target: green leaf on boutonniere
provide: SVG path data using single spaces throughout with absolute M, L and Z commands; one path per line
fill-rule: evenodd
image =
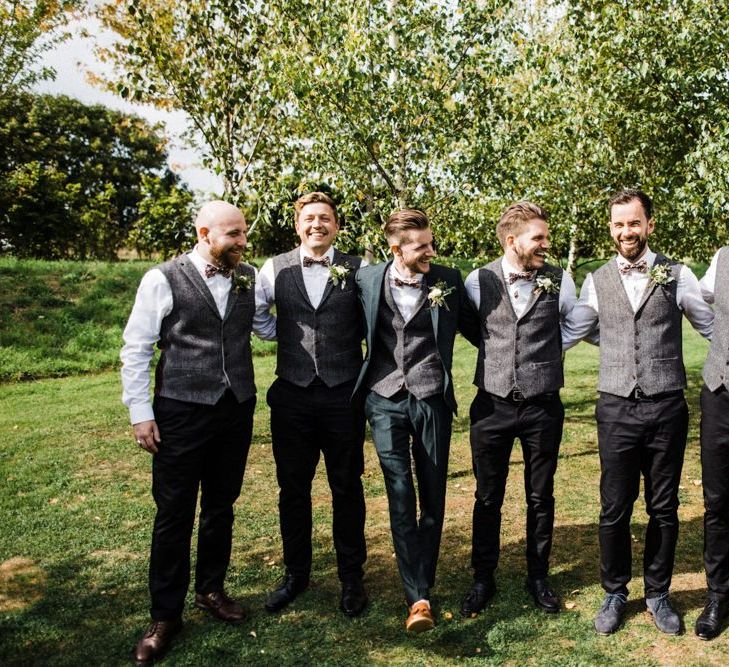
M 253 276 L 246 275 L 242 274 L 234 274 L 233 278 L 233 282 L 232 289 L 237 293 L 248 291 L 252 288 L 254 284 L 254 280 Z
M 455 287 L 448 286 L 446 282 L 442 280 L 438 280 L 435 285 L 431 287 L 428 293 L 428 298 L 430 302 L 430 308 L 436 308 L 441 306 L 445 306 L 446 310 L 450 310 L 445 300 L 447 296 L 455 291 Z

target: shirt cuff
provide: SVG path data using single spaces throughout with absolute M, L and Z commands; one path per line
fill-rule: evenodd
M 129 407 L 131 425 L 134 425 L 141 422 L 154 420 L 155 418 L 152 406 L 150 403 L 140 403 L 142 404 L 133 405 Z

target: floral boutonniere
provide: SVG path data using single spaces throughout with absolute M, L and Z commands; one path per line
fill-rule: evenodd
M 430 308 L 436 308 L 441 306 L 445 306 L 446 310 L 449 310 L 448 306 L 445 300 L 448 295 L 455 291 L 455 287 L 449 286 L 447 284 L 444 280 L 438 280 L 435 285 L 431 287 L 428 293 L 428 298 L 430 302 Z
M 548 294 L 557 294 L 560 290 L 560 286 L 557 277 L 554 273 L 549 272 L 536 276 L 534 291 L 538 293 L 544 292 Z
M 647 271 L 651 282 L 657 285 L 667 285 L 675 280 L 671 273 L 669 266 L 665 264 L 656 264 Z
M 232 289 L 237 293 L 244 292 L 249 290 L 253 287 L 254 281 L 253 276 L 246 275 L 242 274 L 234 274 L 233 276 Z
M 353 269 L 353 268 L 350 264 L 346 262 L 342 264 L 332 264 L 329 268 L 330 277 L 334 286 L 341 284 L 341 289 L 344 289 L 346 285 L 346 280 L 350 275 Z

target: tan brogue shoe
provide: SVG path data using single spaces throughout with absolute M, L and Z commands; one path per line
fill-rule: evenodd
M 196 593 L 195 598 L 195 606 L 208 612 L 214 617 L 225 622 L 233 624 L 241 623 L 245 617 L 245 613 L 240 604 L 226 595 L 224 591 L 217 591 L 204 594 Z
M 182 627 L 182 622 L 180 618 L 168 621 L 156 621 L 150 624 L 142 638 L 141 638 L 132 652 L 132 659 L 138 667 L 147 667 L 154 664 L 154 662 L 164 656 L 170 645 L 174 636 L 179 633 Z
M 419 602 L 410 607 L 409 615 L 405 623 L 407 631 L 417 633 L 428 631 L 433 629 L 435 625 L 431 611 L 428 605 L 423 602 Z

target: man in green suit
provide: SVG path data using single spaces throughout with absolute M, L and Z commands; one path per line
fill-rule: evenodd
M 451 372 L 454 340 L 458 329 L 477 347 L 480 335 L 477 313 L 467 298 L 460 273 L 456 270 L 430 263 L 435 256 L 432 231 L 426 214 L 416 209 L 403 209 L 392 214 L 383 229 L 393 255 L 391 262 L 361 268 L 356 279 L 367 327 L 367 353 L 355 390 L 365 395 L 365 413 L 370 423 L 387 490 L 393 542 L 409 610 L 406 626 L 408 631 L 419 632 L 434 628 L 429 599 L 434 581 L 444 516 L 447 470 L 452 418 L 456 408 Z M 420 517 L 412 475 L 413 462 L 418 483 Z

